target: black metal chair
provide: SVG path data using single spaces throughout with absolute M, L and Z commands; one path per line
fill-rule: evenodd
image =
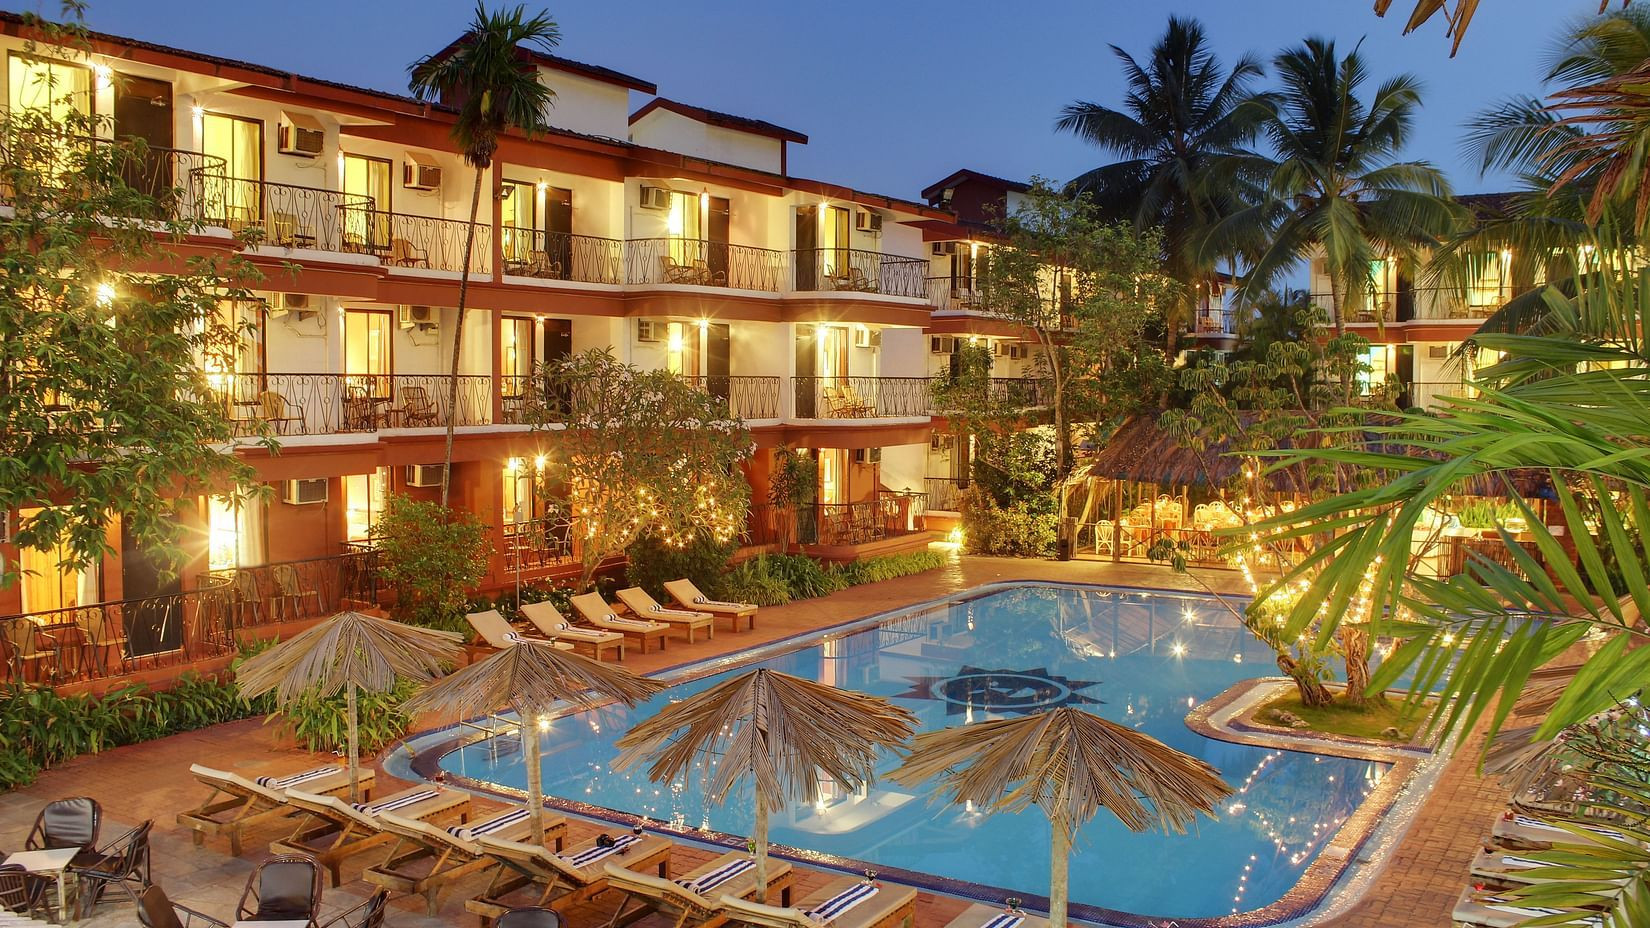
M 312 928 L 317 928 L 323 888 L 321 866 L 314 858 L 306 855 L 282 855 L 271 857 L 260 863 L 249 879 L 237 909 L 235 921 L 304 921 Z
M 226 923 L 170 901 L 160 886 L 151 884 L 140 894 L 137 914 L 140 925 L 144 928 L 190 928 L 195 925 L 209 925 L 218 928 L 227 928 Z
M 526 906 L 512 909 L 499 916 L 494 923 L 494 928 L 564 928 L 565 923 L 561 914 L 551 908 L 536 906 Z
M 388 891 L 380 888 L 368 899 L 359 905 L 337 915 L 326 923 L 322 928 L 382 928 L 387 914 L 387 905 Z
M 139 906 L 139 893 L 151 884 L 149 834 L 154 822 L 149 819 L 98 851 L 101 859 L 97 863 L 87 866 L 70 866 L 69 873 L 78 879 L 80 888 L 78 905 L 79 917 L 83 919 L 90 915 L 109 886 L 118 886 L 135 904 Z
M 101 856 L 96 848 L 101 821 L 101 809 L 97 801 L 88 797 L 75 797 L 52 801 L 41 810 L 25 843 L 26 850 L 37 850 L 75 847 L 83 849 L 70 861 L 70 867 L 89 866 L 101 861 Z

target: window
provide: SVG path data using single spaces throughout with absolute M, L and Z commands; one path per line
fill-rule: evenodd
M 208 564 L 210 570 L 225 570 L 258 565 L 264 562 L 264 553 L 261 502 L 254 500 L 241 500 L 215 496 L 207 498 Z
M 699 371 L 699 328 L 696 324 L 680 322 L 669 322 L 666 327 L 666 370 L 670 373 L 691 378 L 697 378 Z
M 211 159 L 222 159 L 224 166 L 223 177 L 217 181 L 224 186 L 218 198 L 224 219 L 233 227 L 253 224 L 261 219 L 261 182 L 263 178 L 263 125 L 262 121 L 210 112 L 201 116 L 201 153 Z
M 1373 259 L 1370 263 L 1366 311 L 1376 318 L 1384 320 L 1393 320 L 1398 288 L 1398 260 L 1394 258 Z
M 950 255 L 950 264 L 951 288 L 953 296 L 964 296 L 972 293 L 974 289 L 974 262 L 976 245 L 972 243 L 959 244 L 955 252 Z
M 1504 251 L 1499 253 L 1494 252 L 1473 256 L 1468 261 L 1469 285 L 1467 295 L 1468 306 L 1479 309 L 1491 309 L 1499 307 L 1510 298 L 1509 252 Z
M 346 541 L 363 541 L 368 539 L 371 528 L 382 513 L 387 501 L 388 468 L 378 467 L 371 474 L 347 475 L 342 478 L 345 501 Z
M 1395 347 L 1391 345 L 1372 345 L 1364 351 L 1360 359 L 1362 366 L 1368 366 L 1368 371 L 1359 371 L 1358 382 L 1361 394 L 1366 396 L 1386 388 L 1388 377 L 1396 373 L 1395 354 Z
M 503 317 L 500 322 L 500 342 L 501 386 L 506 396 L 519 396 L 524 390 L 527 378 L 531 375 L 535 357 L 534 320 L 517 317 Z
M 534 487 L 536 471 L 543 467 L 537 460 L 531 469 L 526 458 L 512 457 L 505 462 L 501 496 L 501 506 L 503 521 L 508 524 L 527 522 L 537 517 Z
M 12 53 L 9 60 L 9 102 L 12 110 L 41 110 L 53 120 L 63 120 L 73 111 L 87 117 L 93 113 L 92 73 L 89 68 L 72 63 Z
M 22 608 L 25 613 L 36 613 L 77 607 L 99 601 L 97 568 L 81 571 L 63 570 L 62 565 L 67 556 L 66 548 L 39 549 L 19 547 L 17 568 L 21 573 Z M 25 509 L 18 512 L 20 523 L 24 524 L 41 513 L 41 509 Z
M 345 243 L 359 248 L 388 249 L 391 237 L 391 181 L 393 165 L 390 160 L 346 153 L 342 157 L 343 191 L 346 195 L 345 224 Z
M 389 397 L 392 357 L 393 316 L 389 311 L 350 309 L 345 312 L 345 370 L 347 387 L 352 391 L 375 397 Z

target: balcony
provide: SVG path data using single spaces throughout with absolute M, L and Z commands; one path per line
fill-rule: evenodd
M 452 272 L 457 273 L 462 271 L 468 222 L 383 211 L 346 203 L 339 206 L 342 228 L 341 252 L 374 256 L 390 267 Z M 477 223 L 469 268 L 473 274 L 488 274 L 491 268 L 492 226 Z
M 793 377 L 794 416 L 799 419 L 855 419 L 901 417 L 929 417 L 932 404 L 930 377 L 914 377 L 826 376 L 828 377 Z
M 928 300 L 937 311 L 978 311 L 982 308 L 979 293 L 967 285 L 967 281 L 962 281 L 949 276 L 926 277 Z
M 574 410 L 580 396 L 588 396 L 588 391 L 563 380 L 518 375 L 501 377 L 499 381 L 503 404 L 503 420 L 510 423 L 548 423 L 565 422 Z M 691 385 L 724 401 L 728 415 L 744 420 L 776 419 L 780 417 L 781 377 L 758 375 L 705 375 L 683 378 Z
M 447 420 L 451 375 L 434 374 L 359 375 L 311 373 L 270 373 L 262 374 L 207 374 L 237 431 L 248 435 L 264 424 L 278 436 L 368 433 L 383 429 L 445 426 Z M 472 426 L 492 423 L 493 377 L 477 375 L 459 375 L 458 426 Z
M 371 198 L 324 189 L 211 175 L 206 175 L 203 180 L 206 199 L 211 213 L 209 221 L 237 232 L 250 228 L 259 229 L 263 243 L 283 247 L 339 252 L 345 247 L 344 210 L 371 211 Z
M 952 512 L 958 511 L 961 494 L 965 486 L 959 477 L 933 477 L 925 477 L 925 489 L 927 497 L 927 509 Z
M 793 251 L 794 290 L 801 292 L 854 292 L 880 294 L 924 300 L 929 299 L 928 260 L 889 255 L 865 250 L 841 248 L 813 248 Z
M 800 513 L 803 543 L 834 546 L 862 545 L 897 537 L 912 535 L 926 531 L 924 516 L 927 506 L 927 495 L 923 493 L 899 493 L 879 492 L 875 500 L 838 504 L 818 504 Z M 810 515 L 813 525 L 806 524 Z
M 626 283 L 638 285 L 670 284 L 728 288 L 779 293 L 785 274 L 785 254 L 771 249 L 694 239 L 668 238 L 629 239 L 625 244 Z
M 577 562 L 572 541 L 572 522 L 563 518 L 544 518 L 517 522 L 505 522 L 502 527 L 502 552 L 504 569 L 507 574 L 535 571 L 564 566 Z
M 506 227 L 501 230 L 501 249 L 505 274 L 540 279 L 617 285 L 624 282 L 624 242 L 614 239 L 569 233 L 528 230 Z
M 376 557 L 368 552 L 352 554 L 213 572 L 200 576 L 197 589 L 156 597 L 101 603 L 49 611 L 0 617 L 0 675 L 5 683 L 64 685 L 108 678 L 151 669 L 182 666 L 197 661 L 233 656 L 248 630 L 330 615 L 351 603 L 377 603 Z
M 1365 299 L 1355 308 L 1343 299 L 1343 303 L 1349 307 L 1349 313 L 1343 320 L 1349 324 L 1400 323 L 1415 321 L 1436 321 L 1477 323 L 1488 317 L 1516 295 L 1509 287 L 1481 287 L 1464 290 L 1449 288 L 1415 288 L 1394 293 L 1377 293 Z M 1336 304 L 1332 293 L 1311 293 L 1309 297 L 1315 306 L 1328 315 Z

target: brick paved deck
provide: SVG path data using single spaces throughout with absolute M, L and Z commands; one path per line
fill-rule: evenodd
M 279 746 L 259 720 L 247 720 L 82 758 L 45 773 L 34 786 L 0 797 L 0 850 L 19 848 L 41 802 L 66 795 L 92 795 L 104 805 L 108 837 L 143 819 L 154 818 L 154 877 L 175 900 L 227 919 L 255 863 L 264 856 L 264 842 L 284 836 L 285 828 L 275 824 L 250 836 L 242 858 L 230 858 L 221 840 L 197 849 L 175 822 L 176 811 L 197 804 L 204 791 L 186 774 L 189 763 L 202 762 L 251 775 L 302 769 L 319 758 Z M 1397 928 L 1448 925 L 1450 907 L 1466 880 L 1468 860 L 1506 800 L 1504 792 L 1476 777 L 1471 747 L 1451 764 L 1411 831 L 1363 902 L 1335 925 Z M 673 639 L 667 651 L 628 657 L 625 666 L 642 673 L 783 637 L 1002 579 L 1046 579 L 1192 589 L 1194 582 L 1154 566 L 1088 562 L 1058 563 L 969 557 L 925 575 L 852 588 L 824 598 L 763 610 L 755 633 L 717 635 L 714 641 L 687 646 Z M 417 897 L 394 901 L 389 928 L 426 928 L 475 923 L 461 902 L 485 888 L 486 876 L 474 876 L 444 895 L 441 915 L 427 918 Z M 916 928 L 940 928 L 965 906 L 958 899 L 921 894 Z M 573 928 L 604 926 L 617 900 L 610 894 L 569 912 Z M 358 879 L 326 892 L 327 910 L 338 911 L 364 900 L 373 887 Z M 87 927 L 136 925 L 130 904 L 108 901 Z M 707 851 L 682 847 L 672 857 L 672 872 L 681 872 L 713 856 Z M 1213 570 L 1199 574 L 1215 587 L 1236 592 L 1237 575 Z M 794 891 L 804 895 L 827 877 L 803 870 Z M 576 842 L 597 833 L 594 825 L 574 821 L 568 838 Z M 379 772 L 380 793 L 398 788 L 396 781 Z M 642 928 L 668 928 L 669 922 L 656 916 L 643 921 Z M 358 862 L 345 874 L 360 873 Z

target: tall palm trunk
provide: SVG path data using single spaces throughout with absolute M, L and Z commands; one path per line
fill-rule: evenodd
M 445 447 L 440 501 L 443 508 L 448 507 L 453 457 L 453 450 L 459 398 L 459 375 L 467 296 L 484 167 L 478 164 L 475 169 L 472 197 L 466 234 L 456 315 L 450 371 Z
M 1337 338 L 1346 335 L 1342 299 L 1343 286 L 1338 274 L 1331 272 L 1328 276 L 1331 293 L 1331 321 Z

